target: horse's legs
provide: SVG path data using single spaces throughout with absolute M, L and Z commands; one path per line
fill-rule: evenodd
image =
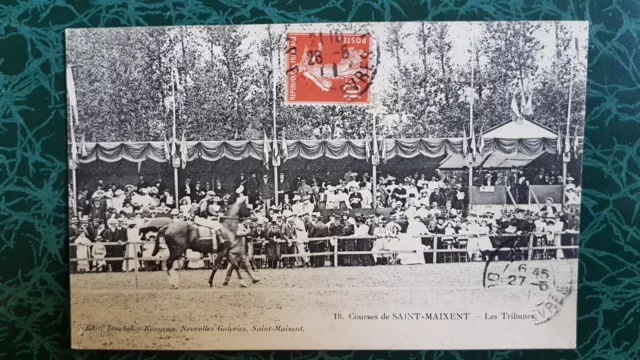
M 182 251 L 178 251 L 172 252 L 166 262 L 167 266 L 168 280 L 171 288 L 177 289 L 179 285 L 179 278 L 174 267 L 174 263 L 179 259 L 186 249 L 182 249 Z
M 210 287 L 213 287 L 213 282 L 215 274 L 219 267 L 224 257 L 222 254 L 218 253 L 214 255 L 216 256 L 212 266 L 212 271 L 209 280 Z

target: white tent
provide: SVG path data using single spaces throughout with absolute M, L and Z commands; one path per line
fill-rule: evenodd
M 519 138 L 523 139 L 540 138 L 547 138 L 556 139 L 557 135 L 556 133 L 544 126 L 534 122 L 522 119 L 520 122 L 509 121 L 493 127 L 489 129 L 483 134 L 483 138 Z
M 557 139 L 557 135 L 550 129 L 535 122 L 524 119 L 518 122 L 508 121 L 488 129 L 482 136 L 486 139 L 492 138 L 529 139 L 538 138 Z M 481 156 L 477 156 L 476 161 L 472 164 L 474 168 L 480 165 L 486 168 L 509 168 L 512 166 L 525 166 L 540 157 L 543 154 L 532 156 L 518 153 L 512 154 L 500 154 L 486 153 Z M 463 158 L 462 154 L 449 154 L 439 165 L 439 169 L 459 169 L 470 165 L 467 159 Z

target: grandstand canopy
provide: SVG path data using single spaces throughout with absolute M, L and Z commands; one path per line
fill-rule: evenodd
M 85 145 L 86 155 L 79 158 L 79 163 L 88 163 L 98 160 L 109 162 L 124 160 L 135 162 L 150 160 L 165 163 L 168 159 L 164 142 L 105 142 L 103 143 L 89 143 Z M 364 140 L 291 140 L 286 142 L 289 159 L 300 157 L 309 160 L 325 157 L 332 159 L 342 159 L 348 157 L 363 160 L 367 157 L 367 147 Z M 381 156 L 391 159 L 397 156 L 403 158 L 413 158 L 420 155 L 432 158 L 437 158 L 447 155 L 452 156 L 463 153 L 462 138 L 439 139 L 423 138 L 421 139 L 386 139 L 380 149 L 386 148 L 386 153 Z M 217 161 L 224 158 L 235 160 L 250 158 L 258 160 L 263 158 L 264 141 L 206 141 L 186 143 L 188 161 L 199 159 L 207 161 Z M 485 154 L 522 154 L 532 157 L 547 153 L 556 154 L 556 137 L 552 138 L 528 138 L 520 139 L 498 138 L 487 138 L 485 142 Z M 369 143 L 369 152 L 374 147 Z M 269 146 L 274 147 L 271 140 Z

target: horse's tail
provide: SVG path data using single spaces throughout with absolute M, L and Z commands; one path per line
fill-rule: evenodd
M 152 256 L 156 256 L 160 249 L 159 242 L 160 238 L 163 237 L 168 227 L 168 225 L 164 225 L 166 226 L 161 227 L 158 232 L 156 236 L 155 245 L 154 249 L 152 253 Z

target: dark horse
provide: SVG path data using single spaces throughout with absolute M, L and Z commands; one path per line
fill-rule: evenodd
M 226 258 L 232 267 L 227 275 L 226 283 L 231 276 L 232 270 L 236 270 L 242 285 L 245 285 L 240 273 L 240 267 L 245 264 L 246 255 L 244 251 L 244 236 L 238 236 L 239 222 L 250 215 L 250 211 L 247 206 L 247 197 L 239 197 L 234 203 L 230 205 L 226 213 L 220 219 L 221 228 L 218 234 L 212 234 L 210 239 L 200 239 L 200 232 L 197 225 L 180 220 L 163 227 L 159 230 L 156 240 L 153 256 L 159 252 L 159 238 L 163 236 L 170 253 L 166 262 L 170 285 L 174 288 L 178 288 L 178 278 L 172 265 L 189 249 L 203 253 L 215 253 L 216 257 L 209 283 L 213 287 L 213 278 L 223 259 Z M 251 273 L 250 268 L 246 268 L 253 281 L 257 282 Z M 216 241 L 216 237 L 221 237 L 220 244 Z

